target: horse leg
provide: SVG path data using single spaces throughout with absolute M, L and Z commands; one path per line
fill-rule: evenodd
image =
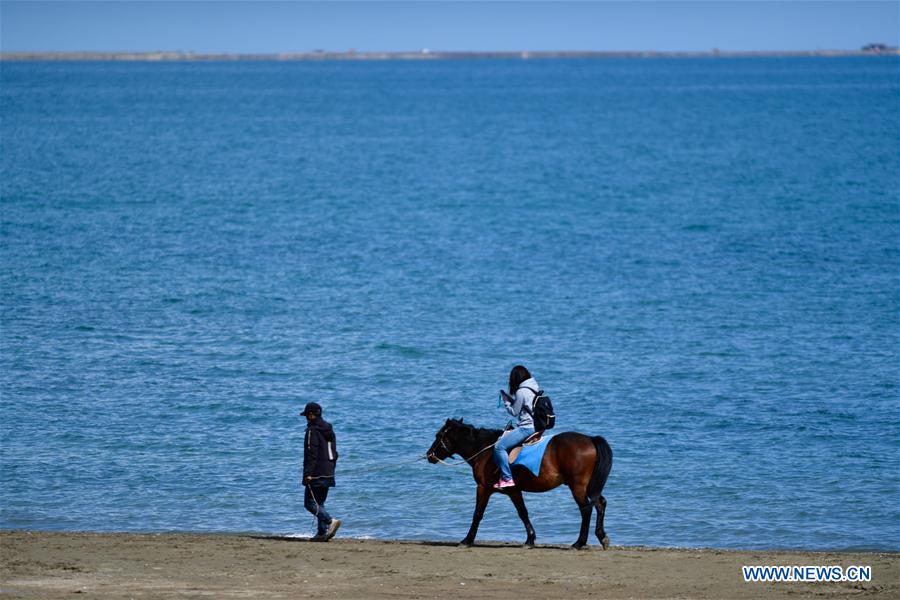
M 606 510 L 607 500 L 601 495 L 600 495 L 596 504 L 597 518 L 595 533 L 604 550 L 608 549 L 610 541 L 605 531 L 604 526 L 605 508 Z
M 578 538 L 572 546 L 575 549 L 581 549 L 586 545 L 593 508 L 593 504 L 587 496 L 586 491 L 586 483 L 584 484 L 571 484 L 570 489 L 577 504 L 578 504 L 581 515 L 581 526 Z
M 524 545 L 529 548 L 533 548 L 535 540 L 535 532 L 529 518 L 527 509 L 525 505 L 521 490 L 515 488 L 508 493 L 508 494 L 515 507 L 520 518 L 525 526 L 526 530 L 527 538 Z
M 472 546 L 477 533 L 478 527 L 482 519 L 489 498 L 493 491 L 490 487 L 479 485 L 476 492 L 476 503 L 471 526 L 465 538 L 460 542 L 460 546 L 468 547 Z

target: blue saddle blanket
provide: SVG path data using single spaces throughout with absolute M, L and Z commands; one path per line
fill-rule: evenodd
M 530 470 L 535 476 L 539 476 L 541 462 L 549 442 L 555 434 L 547 434 L 545 433 L 538 444 L 522 446 L 521 451 L 512 464 L 524 466 Z

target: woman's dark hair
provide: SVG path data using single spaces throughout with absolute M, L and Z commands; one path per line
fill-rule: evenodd
M 509 377 L 509 394 L 514 395 L 522 383 L 532 377 L 529 371 L 523 365 L 517 365 L 511 369 Z

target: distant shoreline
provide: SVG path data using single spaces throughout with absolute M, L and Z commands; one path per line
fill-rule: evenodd
M 255 54 L 203 53 L 168 51 L 141 52 L 0 52 L 0 61 L 106 61 L 143 62 L 288 61 L 378 61 L 401 60 L 482 60 L 486 59 L 519 60 L 655 58 L 743 58 L 766 57 L 838 57 L 861 56 L 897 56 L 900 52 L 896 47 L 879 50 L 820 50 L 798 51 L 702 51 L 692 52 L 634 51 L 527 51 L 505 52 L 448 52 L 427 50 L 404 52 L 333 52 L 321 51 L 290 53 L 263 53 Z

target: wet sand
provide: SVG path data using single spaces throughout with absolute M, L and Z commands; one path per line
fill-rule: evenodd
M 248 535 L 59 533 L 0 531 L 0 598 L 367 598 L 481 598 L 502 599 L 547 598 L 900 598 L 900 554 L 824 552 L 729 551 L 706 549 L 664 549 L 611 547 L 607 552 L 594 545 L 587 551 L 574 551 L 562 546 L 542 546 L 529 550 L 515 545 L 485 542 L 471 549 L 456 548 L 454 544 L 341 539 L 326 543 Z M 744 583 L 741 573 L 741 565 L 870 565 L 873 581 L 864 583 Z

